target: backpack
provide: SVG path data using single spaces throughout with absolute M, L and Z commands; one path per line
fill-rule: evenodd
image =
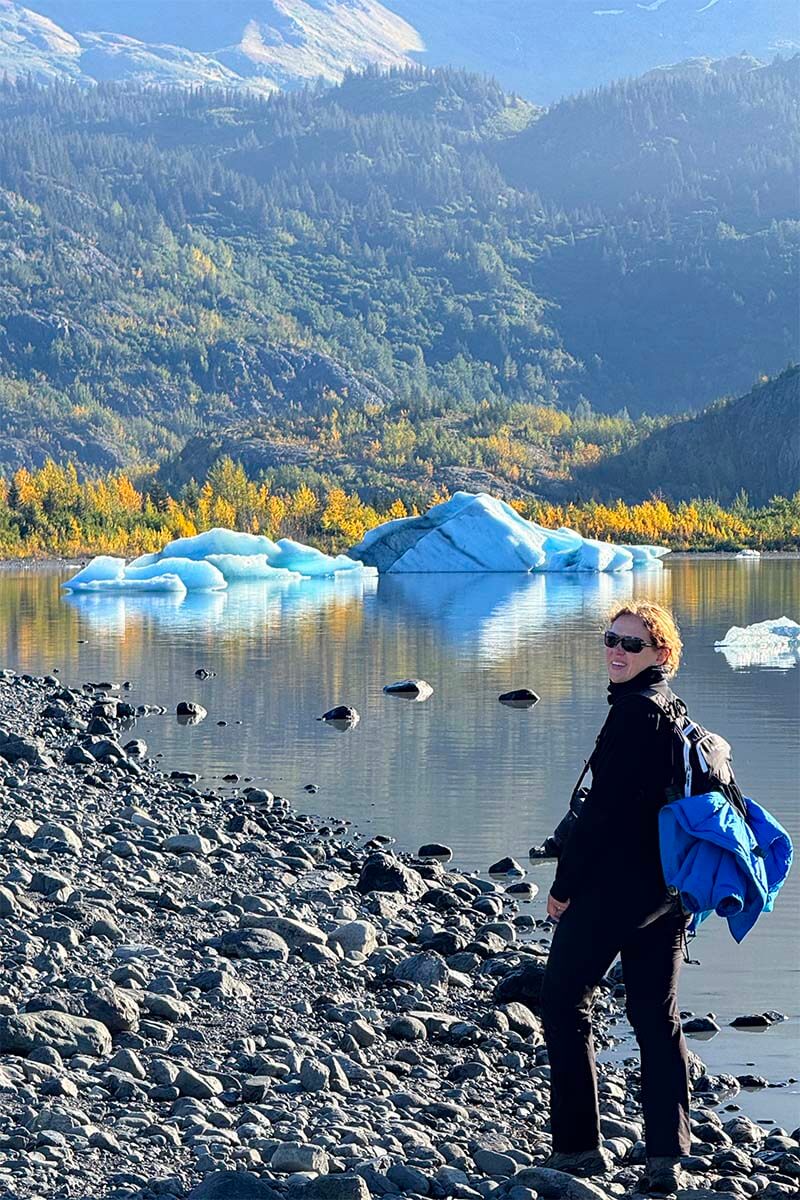
M 667 802 L 684 796 L 700 795 L 714 791 L 721 793 L 743 818 L 747 819 L 747 806 L 735 778 L 731 758 L 731 746 L 722 736 L 706 729 L 690 717 L 685 702 L 669 690 L 666 694 L 656 689 L 646 689 L 640 693 L 657 706 L 670 719 L 672 740 L 672 781 L 667 790 Z
M 699 795 L 714 791 L 721 793 L 746 820 L 747 806 L 735 779 L 732 765 L 730 744 L 720 735 L 707 730 L 689 717 L 686 703 L 668 689 L 664 692 L 654 687 L 630 695 L 645 696 L 670 720 L 672 744 L 672 780 L 667 789 L 667 802 L 686 796 Z M 542 844 L 531 849 L 530 858 L 535 859 L 560 857 L 577 820 L 588 792 L 582 782 L 592 766 L 590 755 L 572 792 L 568 811 L 551 835 Z

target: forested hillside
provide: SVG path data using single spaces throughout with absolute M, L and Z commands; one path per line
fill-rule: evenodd
M 528 490 L 641 439 L 655 421 L 597 417 L 596 412 L 678 412 L 748 388 L 757 375 L 780 369 L 793 352 L 794 260 L 799 230 L 787 211 L 786 161 L 797 141 L 788 82 L 799 61 L 725 75 L 708 135 L 699 133 L 709 99 L 703 87 L 664 77 L 643 85 L 661 124 L 685 116 L 687 163 L 714 142 L 703 218 L 696 213 L 698 176 L 669 169 L 669 185 L 640 194 L 601 194 L 577 162 L 580 146 L 601 146 L 612 172 L 624 174 L 643 133 L 629 130 L 635 105 L 626 89 L 610 89 L 575 102 L 575 111 L 541 113 L 483 79 L 458 72 L 410 70 L 348 77 L 342 85 L 261 99 L 223 92 L 176 92 L 106 84 L 90 92 L 67 86 L 0 86 L 0 468 L 70 457 L 91 467 L 142 466 L 179 452 L 189 437 L 230 430 L 335 447 L 346 437 L 361 439 L 362 459 L 378 473 L 404 466 L 424 477 L 443 463 L 491 470 Z M 568 194 L 549 158 L 562 146 Z M 718 134 L 727 121 L 742 136 L 722 142 Z M 749 335 L 730 319 L 743 306 Z M 753 121 L 762 134 L 744 136 Z
M 679 421 L 644 438 L 635 448 L 609 456 L 593 467 L 579 468 L 574 477 L 578 494 L 622 498 L 633 503 L 644 499 L 655 489 L 673 502 L 703 495 L 729 505 L 745 490 L 751 502 L 763 506 L 775 495 L 791 496 L 800 489 L 800 368 L 792 366 L 775 379 L 756 386 L 748 395 L 730 401 L 721 401 L 693 419 Z

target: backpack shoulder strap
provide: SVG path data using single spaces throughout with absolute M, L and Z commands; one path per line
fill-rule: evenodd
M 649 701 L 671 720 L 675 722 L 681 721 L 688 713 L 687 707 L 684 701 L 668 688 L 648 687 L 638 691 L 629 693 L 630 696 L 643 697 Z

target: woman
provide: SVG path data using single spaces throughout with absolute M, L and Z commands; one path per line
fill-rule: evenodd
M 646 1130 L 648 1190 L 668 1194 L 681 1186 L 680 1159 L 690 1148 L 688 1064 L 677 1002 L 677 988 L 686 918 L 668 893 L 661 867 L 658 839 L 658 812 L 665 802 L 672 775 L 672 741 L 668 718 L 642 691 L 669 691 L 667 680 L 678 668 L 682 644 L 672 613 L 655 604 L 632 602 L 616 609 L 604 637 L 610 710 L 591 757 L 592 786 L 559 861 L 546 910 L 556 926 L 543 987 L 542 1012 L 550 1065 L 553 1153 L 546 1165 L 578 1175 L 603 1174 L 613 1166 L 601 1144 L 590 1012 L 596 987 L 620 954 L 626 993 L 626 1010 L 641 1050 L 641 1094 Z

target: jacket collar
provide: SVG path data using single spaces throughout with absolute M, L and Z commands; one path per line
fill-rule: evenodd
M 621 683 L 608 683 L 608 703 L 612 705 L 622 698 L 626 696 L 653 689 L 665 694 L 669 691 L 666 673 L 663 667 L 651 666 L 640 673 L 632 679 Z

